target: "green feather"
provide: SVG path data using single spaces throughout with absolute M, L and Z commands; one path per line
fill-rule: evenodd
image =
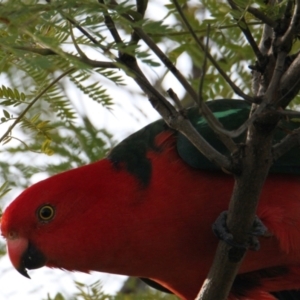
M 139 179 L 143 187 L 147 186 L 151 179 L 152 167 L 151 162 L 147 157 L 147 152 L 150 150 L 160 153 L 160 148 L 155 145 L 155 137 L 164 131 L 170 130 L 163 120 L 159 120 L 150 124 L 127 138 L 114 148 L 111 152 L 108 157 L 112 162 L 116 170 L 125 167 L 128 172 Z M 246 102 L 242 100 L 223 99 L 206 102 L 210 109 L 227 130 L 234 130 L 241 126 L 248 118 L 250 110 L 250 105 Z M 206 170 L 219 170 L 220 168 L 211 162 L 197 150 L 195 146 L 181 133 L 175 133 L 177 136 L 177 149 L 180 156 L 186 163 L 195 168 Z M 190 108 L 188 111 L 188 117 L 193 125 L 202 136 L 216 149 L 221 153 L 229 157 L 230 153 L 214 132 L 210 127 L 205 119 L 199 112 L 198 108 Z M 300 158 L 299 147 L 295 147 L 289 151 L 275 162 L 269 171 L 280 173 L 300 174 Z M 288 121 L 284 120 L 280 121 L 275 133 L 273 144 L 275 144 L 282 140 L 286 135 L 294 129 L 300 127 L 299 119 L 292 119 Z M 246 132 L 233 140 L 237 143 L 245 143 Z
M 241 126 L 248 118 L 250 110 L 250 106 L 247 102 L 240 100 L 223 99 L 205 102 L 214 114 L 227 130 L 234 130 Z M 192 145 L 185 136 L 180 133 L 178 133 L 177 146 L 178 152 L 182 159 L 190 165 L 195 168 L 207 170 L 217 170 L 220 168 L 211 162 Z M 230 153 L 211 128 L 203 116 L 199 114 L 198 109 L 193 108 L 188 111 L 188 116 L 192 124 L 203 137 L 216 149 L 221 153 L 230 157 Z M 275 162 L 269 172 L 278 173 L 300 174 L 300 158 L 299 147 L 294 147 Z M 300 127 L 300 124 L 297 119 L 292 119 L 290 120 L 281 120 L 278 125 L 274 135 L 273 145 L 280 142 L 288 133 L 295 129 Z M 245 143 L 246 133 L 243 133 L 242 135 L 233 140 L 237 143 Z
M 227 130 L 234 130 L 244 123 L 248 117 L 250 109 L 249 103 L 241 100 L 229 100 L 225 99 L 223 100 L 216 100 L 207 102 L 207 104 L 210 109 Z M 195 168 L 212 170 L 219 169 L 219 167 L 211 162 L 197 150 L 195 146 L 183 135 L 179 132 L 177 140 L 177 146 L 178 152 L 182 159 L 190 165 Z M 229 156 L 230 154 L 227 149 L 210 127 L 204 117 L 199 112 L 198 108 L 191 108 L 188 112 L 188 117 L 193 125 L 202 136 L 216 149 L 221 153 Z M 234 140 L 239 143 L 244 141 L 244 135 Z

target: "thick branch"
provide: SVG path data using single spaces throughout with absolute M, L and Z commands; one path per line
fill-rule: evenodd
M 241 175 L 236 177 L 233 193 L 230 202 L 227 223 L 228 229 L 232 234 L 236 243 L 243 244 L 247 242 L 247 236 L 246 232 L 250 232 L 255 216 L 256 207 L 257 207 L 261 191 L 272 161 L 270 152 L 272 141 L 272 133 L 266 134 L 257 130 L 254 126 L 251 126 L 246 144 L 243 162 L 243 171 Z M 237 272 L 245 254 L 245 250 L 232 247 L 220 241 L 217 249 L 217 253 L 212 266 L 199 294 L 196 299 L 199 300 L 226 300 L 229 293 Z
M 227 226 L 234 239 L 236 244 L 245 244 L 247 241 L 247 232 L 251 231 L 262 188 L 272 163 L 271 147 L 272 147 L 273 132 L 279 117 L 268 113 L 267 107 L 261 108 L 268 103 L 273 105 L 277 98 L 277 93 L 280 80 L 284 71 L 284 64 L 286 53 L 279 51 L 276 62 L 276 66 L 264 97 L 264 101 L 256 111 L 263 109 L 258 115 L 258 119 L 249 127 L 244 152 L 241 157 L 242 165 L 242 170 L 241 174 L 236 176 L 233 193 L 230 201 L 227 222 Z M 213 264 L 196 300 L 226 300 L 233 283 L 246 252 L 245 248 L 232 247 L 220 241 L 217 250 Z M 256 92 L 259 92 L 259 85 L 257 85 Z M 255 111 L 255 104 L 253 108 Z M 269 128 L 268 130 L 262 128 Z

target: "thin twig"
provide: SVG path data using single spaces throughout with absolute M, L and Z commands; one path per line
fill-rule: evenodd
M 170 98 L 172 99 L 179 110 L 179 111 L 183 111 L 184 109 L 184 107 L 183 107 L 181 102 L 178 96 L 173 90 L 172 88 L 171 88 L 167 90 L 167 92 Z
M 143 19 L 147 8 L 148 2 L 148 0 L 136 0 L 137 13 L 138 11 L 141 20 L 142 19 Z M 133 31 L 131 35 L 131 39 L 129 44 L 132 45 L 137 45 L 140 39 L 141 38 L 137 35 L 135 31 Z
M 252 82 L 252 90 L 253 94 L 257 97 L 264 95 L 265 92 L 267 87 L 268 80 L 261 80 L 264 72 L 265 70 L 260 67 L 262 66 L 259 66 L 259 68 L 254 69 L 253 73 Z M 265 63 L 270 63 L 270 58 L 267 58 L 271 47 L 273 39 L 273 29 L 269 26 L 265 24 L 263 27 L 263 31 L 259 45 L 259 48 L 261 52 L 267 59 Z
M 247 101 L 251 103 L 255 102 L 254 101 L 253 98 L 248 95 L 247 95 L 240 89 L 239 89 L 219 65 L 210 53 L 206 53 L 208 58 L 221 75 L 231 87 L 235 93 Z M 202 42 L 197 36 L 183 13 L 179 4 L 177 0 L 172 0 L 174 4 L 184 23 L 187 27 L 194 39 L 203 52 L 205 52 L 205 47 Z
M 163 63 L 173 74 L 175 76 L 195 102 L 197 102 L 198 96 L 194 90 L 185 78 L 174 65 L 168 57 L 163 53 L 152 39 L 140 28 L 134 26 L 134 20 L 128 15 L 123 14 L 122 16 L 127 20 L 131 21 L 134 30 L 156 55 Z M 208 52 L 208 57 L 215 67 L 219 72 L 225 79 L 233 89 L 235 93 L 239 95 L 247 101 L 252 103 L 253 99 L 249 96 L 243 93 L 231 80 L 227 75 L 220 67 L 213 57 Z M 205 51 L 205 47 L 200 40 L 196 37 L 198 43 L 200 43 L 202 51 Z
M 231 25 L 215 26 L 211 26 L 211 30 L 214 31 L 233 28 L 237 27 L 238 25 L 234 24 L 236 25 Z M 183 30 L 181 31 L 170 33 L 167 35 L 173 37 L 185 35 L 190 35 L 190 32 L 188 31 Z M 153 38 L 156 37 L 165 37 L 165 33 L 154 33 L 148 35 Z M 206 32 L 208 30 L 204 29 L 194 29 L 194 32 L 197 34 L 201 34 Z M 262 25 L 262 23 L 260 22 L 251 22 L 247 24 L 250 26 Z
M 117 61 L 128 68 L 128 71 L 125 67 L 124 70 L 129 76 L 133 78 L 140 87 L 147 95 L 151 104 L 161 115 L 169 126 L 179 131 L 187 137 L 196 147 L 204 155 L 211 161 L 223 168 L 230 171 L 232 167 L 231 161 L 212 147 L 197 131 L 186 117 L 181 112 L 177 112 L 175 108 L 153 87 L 140 69 L 138 65 L 135 57 L 128 54 L 119 53 L 119 57 Z M 114 22 L 106 11 L 107 25 L 114 27 Z
M 204 56 L 202 67 L 202 75 L 200 79 L 198 91 L 198 102 L 197 104 L 201 106 L 203 102 L 203 90 L 205 77 L 206 73 L 207 65 L 207 56 L 209 52 L 209 41 L 210 25 L 208 25 L 206 33 L 206 43 L 205 47 Z
M 243 15 L 238 21 L 237 19 L 237 23 L 240 29 L 243 33 L 245 37 L 252 49 L 258 61 L 259 65 L 263 65 L 264 59 L 264 57 L 260 51 L 260 50 L 252 35 L 251 31 L 249 29 L 245 19 Z M 240 11 L 238 7 L 233 0 L 228 0 L 228 2 L 232 8 L 233 10 Z
M 116 43 L 116 44 L 120 45 L 122 44 L 122 40 L 120 36 L 112 19 L 108 13 L 108 12 L 105 8 L 104 1 L 102 0 L 98 0 L 99 3 L 102 4 L 103 7 L 105 11 L 103 14 L 104 15 L 104 19 L 106 26 L 113 38 Z
M 81 58 L 85 59 L 89 58 L 87 56 L 81 49 L 77 43 L 73 32 L 72 24 L 69 22 L 70 33 L 72 41 L 77 51 Z
M 281 79 L 280 86 L 279 94 L 280 96 L 278 106 L 285 107 L 286 107 L 293 98 L 299 93 L 300 89 L 300 54 L 298 54 L 298 55 L 294 60 L 288 69 L 284 74 Z
M 278 43 L 279 43 L 278 47 L 287 52 L 289 52 L 292 46 L 293 39 L 294 39 L 297 34 L 299 34 L 300 20 L 300 0 L 296 0 L 298 1 L 295 1 L 295 5 L 293 13 L 292 19 L 288 28 L 284 35 L 279 39 Z
M 22 119 L 25 115 L 36 102 L 52 87 L 61 79 L 67 75 L 75 71 L 77 69 L 75 68 L 70 68 L 70 69 L 66 71 L 59 76 L 54 80 L 37 95 L 24 110 L 16 119 L 13 123 L 8 129 L 1 137 L 0 139 L 0 143 L 9 135 L 12 130 Z
M 218 165 L 222 168 L 231 171 L 233 167 L 230 160 L 219 152 L 206 141 L 197 131 L 186 117 L 176 111 L 174 107 L 153 87 L 143 75 L 139 74 L 141 71 L 137 68 L 129 70 L 137 76 L 133 76 L 129 73 L 128 75 L 132 77 L 140 87 L 148 96 L 149 100 L 154 108 L 159 112 L 169 126 L 179 131 L 187 137 L 203 155 L 205 155 L 209 160 Z
M 142 29 L 135 26 L 134 25 L 135 20 L 129 15 L 125 14 L 121 15 L 127 20 L 131 22 L 134 30 L 137 35 L 142 39 L 163 63 L 177 79 L 180 82 L 187 92 L 196 103 L 198 96 L 196 92 L 189 83 L 168 57 L 163 53 L 157 45 Z
M 249 6 L 248 8 L 247 6 L 247 11 L 260 20 L 265 24 L 272 28 L 276 27 L 277 23 L 262 12 L 256 8 Z
M 227 135 L 228 137 L 235 138 L 239 136 L 248 129 L 249 126 L 253 124 L 256 119 L 258 118 L 261 113 L 266 107 L 267 103 L 263 103 L 259 105 L 259 106 L 255 111 L 240 127 L 235 130 L 230 131 L 218 126 L 214 125 L 216 130 L 220 133 Z
M 273 161 L 275 161 L 281 157 L 283 155 L 289 151 L 289 150 L 298 145 L 299 147 L 300 143 L 300 128 L 297 129 L 296 129 L 291 133 L 289 134 L 278 143 L 273 146 L 272 149 L 272 153 Z
M 100 44 L 94 37 L 81 26 L 74 20 L 66 15 L 65 13 L 61 12 L 60 13 L 61 15 L 73 25 L 85 36 L 93 43 L 98 46 L 104 51 L 107 51 L 107 49 Z
M 112 68 L 117 69 L 115 68 L 120 68 L 116 63 L 110 62 L 92 60 L 87 57 L 79 57 L 75 55 L 64 52 L 64 55 L 71 58 L 86 64 L 94 68 Z M 59 53 L 57 53 L 53 50 L 49 48 L 38 48 L 22 46 L 9 46 L 13 49 L 31 52 L 34 53 L 44 56 L 53 55 L 59 55 Z
M 81 26 L 73 19 L 65 14 L 64 12 L 60 11 L 58 12 L 75 27 L 85 36 L 93 43 L 98 46 L 101 50 L 109 56 L 109 58 L 114 59 L 115 59 L 115 55 L 106 47 L 102 45 L 86 30 Z
M 286 6 L 284 12 L 284 19 L 287 20 L 291 20 L 293 14 L 294 0 L 287 0 L 286 2 Z
M 210 28 L 208 25 L 207 31 L 206 46 L 202 69 L 203 71 L 201 79 L 199 85 L 198 100 L 198 104 L 200 108 L 201 112 L 203 116 L 207 121 L 209 125 L 218 136 L 223 143 L 231 153 L 235 153 L 238 149 L 236 144 L 234 142 L 227 134 L 222 133 L 217 129 L 222 128 L 224 128 L 222 123 L 216 118 L 210 109 L 203 100 L 203 88 L 204 80 L 206 72 L 207 54 L 208 52 L 209 54 L 209 32 Z
M 135 27 L 134 26 L 134 30 L 156 55 L 177 79 L 182 85 L 190 96 L 191 96 L 194 101 L 197 101 L 198 96 L 196 92 L 182 74 L 176 67 L 172 62 L 160 49 L 156 44 L 142 29 Z
M 40 151 L 34 150 L 28 146 L 25 142 L 18 138 L 13 136 L 10 136 L 6 138 L 11 139 L 13 139 L 21 143 L 26 149 L 27 150 L 31 152 L 40 154 L 43 153 L 43 152 L 39 150 Z

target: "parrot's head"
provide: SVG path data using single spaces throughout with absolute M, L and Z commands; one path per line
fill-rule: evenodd
M 4 213 L 1 220 L 1 233 L 6 238 L 9 257 L 14 267 L 23 275 L 29 278 L 26 268 L 29 269 L 34 269 L 44 266 L 47 262 L 46 257 L 37 244 L 39 233 L 45 234 L 45 230 L 49 232 L 55 223 L 55 220 L 57 216 L 57 208 L 59 205 L 58 198 L 59 194 L 51 186 L 51 182 L 46 184 L 47 180 L 46 180 L 32 186 L 19 195 L 7 208 Z
M 112 244 L 114 229 L 110 229 L 113 214 L 118 211 L 118 200 L 113 201 L 113 197 L 124 200 L 124 190 L 122 196 L 118 194 L 118 190 L 109 178 L 108 169 L 111 169 L 110 163 L 104 160 L 93 164 L 59 174 L 37 183 L 28 188 L 17 197 L 5 210 L 1 220 L 1 234 L 6 240 L 9 257 L 14 267 L 24 276 L 29 277 L 26 269 L 33 269 L 45 266 L 62 268 L 68 270 L 89 271 L 92 264 L 91 257 L 99 255 L 99 243 L 103 242 L 101 253 L 105 254 L 106 245 Z M 122 180 L 123 184 L 127 184 L 126 180 Z M 94 232 L 97 227 L 97 233 Z

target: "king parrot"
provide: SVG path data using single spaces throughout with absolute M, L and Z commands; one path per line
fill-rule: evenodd
M 91 164 L 61 173 L 33 185 L 20 194 L 7 208 L 2 216 L 1 231 L 7 242 L 7 250 L 13 266 L 23 275 L 29 277 L 26 269 L 34 269 L 44 266 L 82 272 L 97 271 L 140 277 L 153 286 L 172 293 L 184 300 L 195 299 L 212 263 L 218 240 L 210 228 L 221 212 L 227 209 L 234 182 L 233 176 L 225 173 L 205 157 L 180 133 L 168 127 L 162 120 L 158 120 L 130 136 L 114 148 L 106 158 Z M 263 189 L 257 212 L 258 216 L 271 234 L 267 237 L 260 237 L 260 251 L 249 251 L 234 282 L 228 300 L 251 300 L 300 299 L 300 243 L 300 158 L 299 149 L 293 148 L 274 163 Z M 250 107 L 245 101 L 224 99 L 206 102 L 213 113 L 228 130 L 236 129 L 248 118 Z M 187 115 L 193 125 L 212 146 L 225 155 L 229 153 L 196 108 L 188 109 Z M 300 124 L 295 120 L 282 120 L 276 130 L 274 144 L 278 142 Z M 243 143 L 245 134 L 235 139 L 236 143 Z

